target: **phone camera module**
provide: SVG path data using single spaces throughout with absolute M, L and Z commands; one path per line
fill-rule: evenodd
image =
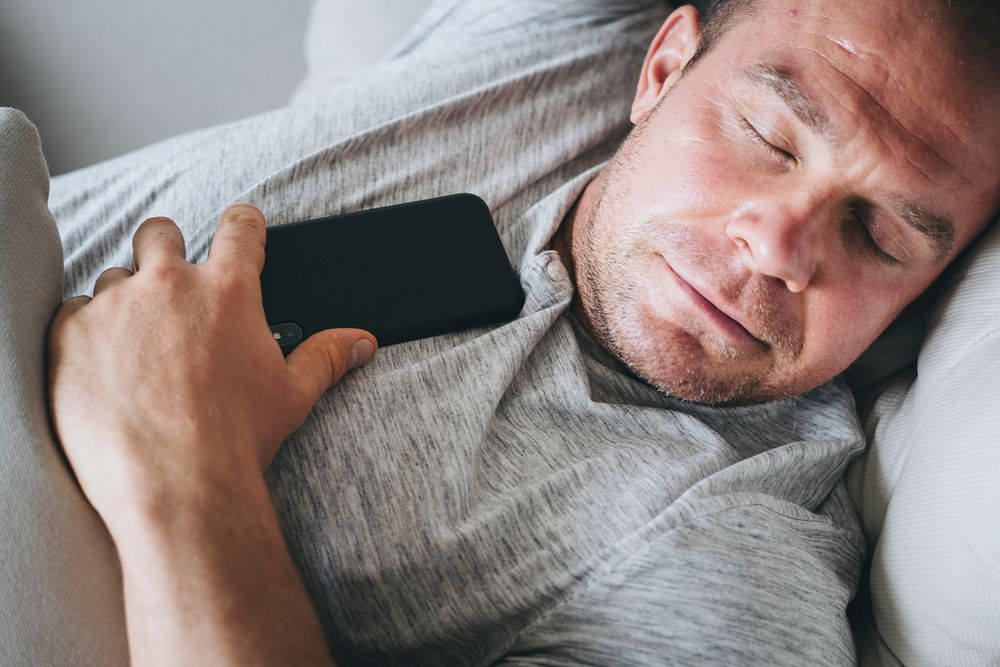
M 282 323 L 269 326 L 275 340 L 286 354 L 303 339 L 303 332 L 300 326 L 294 323 Z

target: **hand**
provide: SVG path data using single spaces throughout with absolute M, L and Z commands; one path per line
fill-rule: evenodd
M 186 262 L 183 236 L 176 224 L 164 217 L 146 220 L 133 235 L 135 275 L 120 267 L 107 270 L 96 281 L 93 298 L 81 296 L 66 300 L 55 316 L 48 335 L 49 399 L 56 433 L 85 494 L 113 532 L 119 514 L 169 502 L 219 484 L 238 485 L 241 477 L 260 477 L 286 437 L 299 427 L 318 398 L 354 366 L 368 361 L 378 343 L 370 333 L 355 328 L 317 332 L 284 358 L 265 320 L 259 278 L 265 255 L 265 222 L 260 210 L 245 204 L 225 210 L 205 263 L 196 266 Z M 353 346 L 359 339 L 372 343 L 370 350 Z

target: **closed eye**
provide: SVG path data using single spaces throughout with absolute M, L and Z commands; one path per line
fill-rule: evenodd
M 794 155 L 776 146 L 763 137 L 757 130 L 745 117 L 741 116 L 740 123 L 742 127 L 752 141 L 769 152 L 786 166 L 794 166 L 798 164 L 798 158 Z
M 887 252 L 880 246 L 873 233 L 869 223 L 864 218 L 864 213 L 853 207 L 848 210 L 848 216 L 855 231 L 859 236 L 862 242 L 875 258 L 886 265 L 893 266 L 900 264 L 900 260 Z

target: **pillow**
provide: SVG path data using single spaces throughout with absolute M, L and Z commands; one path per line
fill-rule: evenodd
M 369 70 L 382 61 L 410 30 L 420 15 L 430 4 L 430 0 L 370 0 L 360 3 L 343 0 L 315 0 L 307 23 L 304 48 L 306 58 L 307 74 L 294 93 L 290 101 L 293 105 L 306 103 L 325 96 L 338 86 Z
M 915 370 L 898 372 L 877 400 L 866 422 L 870 443 L 867 455 L 851 466 L 847 479 L 873 553 L 869 578 L 873 626 L 859 629 L 858 638 L 860 664 L 1000 664 L 1000 448 L 1000 224 L 995 224 L 964 261 L 928 315 L 927 334 Z

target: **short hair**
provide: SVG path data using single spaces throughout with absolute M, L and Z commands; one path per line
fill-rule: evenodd
M 960 64 L 975 76 L 995 86 L 1000 82 L 1000 69 L 997 65 L 1000 60 L 1000 2 L 996 0 L 934 0 L 926 2 L 929 19 L 944 19 L 951 25 L 953 38 Z M 702 59 L 729 30 L 740 21 L 756 14 L 760 7 L 760 0 L 712 0 L 702 16 L 701 35 L 694 54 L 685 66 L 686 70 Z M 937 9 L 937 17 L 932 13 Z
M 685 66 L 685 71 L 691 68 L 706 55 L 729 30 L 740 21 L 755 14 L 759 8 L 756 0 L 713 0 L 705 11 L 701 21 L 701 34 L 694 53 Z
M 956 47 L 962 61 L 967 57 L 977 72 L 995 86 L 1000 82 L 1000 18 L 1000 3 L 996 0 L 937 0 L 946 17 L 951 20 L 956 29 Z

